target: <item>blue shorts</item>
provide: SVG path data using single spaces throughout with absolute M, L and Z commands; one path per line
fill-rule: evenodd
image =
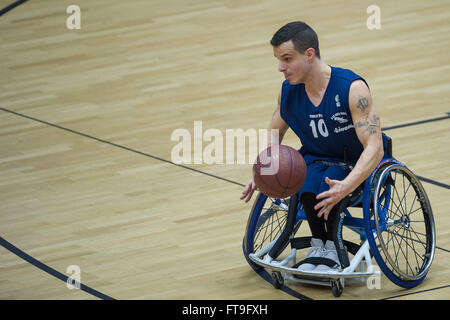
M 325 181 L 325 177 L 336 180 L 343 180 L 349 174 L 342 166 L 338 165 L 332 165 L 321 162 L 323 159 L 312 157 L 305 156 L 305 160 L 307 167 L 307 175 L 304 184 L 298 193 L 300 199 L 303 192 L 310 192 L 317 195 L 325 191 L 329 190 L 329 185 Z

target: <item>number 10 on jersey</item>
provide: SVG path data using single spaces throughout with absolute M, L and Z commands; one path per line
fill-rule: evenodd
M 318 138 L 318 131 L 322 137 L 328 137 L 329 134 L 324 119 L 319 119 L 317 122 L 317 127 L 315 120 L 311 120 L 309 125 L 311 127 L 314 138 Z

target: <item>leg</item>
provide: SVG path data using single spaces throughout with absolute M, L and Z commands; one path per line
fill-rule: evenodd
M 341 200 L 331 211 L 326 222 L 327 229 L 326 234 L 326 240 L 334 241 L 336 239 L 342 238 L 340 233 L 341 233 L 342 228 L 338 228 L 340 222 L 342 224 L 340 213 L 345 209 L 341 206 L 345 205 Z M 348 175 L 345 169 L 339 166 L 331 166 L 326 169 L 323 175 L 319 189 L 318 194 L 329 189 L 328 185 L 325 181 L 325 177 L 332 179 L 339 180 L 343 180 Z
M 307 254 L 305 258 L 310 258 L 321 257 L 324 253 L 324 243 L 326 240 L 326 232 L 324 220 L 323 218 L 318 218 L 317 215 L 318 212 L 314 208 L 318 201 L 315 199 L 316 195 L 311 192 L 304 192 L 301 197 L 304 211 L 305 211 L 312 236 L 311 243 L 311 248 Z M 301 263 L 298 269 L 300 271 L 306 271 L 306 272 L 314 270 L 317 266 L 315 264 L 307 263 Z
M 308 192 L 304 192 L 302 195 L 302 200 L 303 208 L 306 214 L 308 222 L 311 232 L 313 238 L 320 239 L 324 242 L 327 240 L 327 235 L 325 227 L 324 219 L 317 217 L 318 211 L 313 208 L 318 202 L 314 193 Z
M 312 237 L 316 239 L 321 239 L 324 243 L 326 240 L 326 234 L 325 223 L 323 218 L 318 218 L 317 215 L 318 211 L 313 208 L 319 202 L 316 200 L 316 196 L 320 188 L 324 173 L 328 167 L 321 163 L 315 162 L 317 163 L 312 163 L 307 166 L 307 176 L 304 184 L 299 193 L 300 198 L 299 199 L 303 205 L 303 208 L 307 218 L 311 231 Z
M 344 244 L 342 236 L 342 231 L 344 215 L 342 214 L 346 206 L 345 200 L 342 200 L 333 208 L 329 215 L 328 219 L 326 223 L 327 231 L 327 243 L 331 242 L 333 243 L 342 268 L 345 268 L 350 265 L 350 263 L 347 252 L 347 249 Z M 331 244 L 327 244 L 329 248 L 333 249 Z
M 332 209 L 325 224 L 326 224 L 326 236 L 325 249 L 327 250 L 325 257 L 329 258 L 340 263 L 341 267 L 345 268 L 350 264 L 347 252 L 347 249 L 344 245 L 342 235 L 342 229 L 344 216 L 341 215 L 347 204 L 345 200 L 342 200 Z M 324 173 L 320 188 L 320 192 L 322 192 L 329 189 L 329 187 L 324 181 L 326 176 L 332 179 L 342 180 L 346 177 L 347 173 L 342 167 L 336 166 L 330 166 Z M 330 268 L 326 266 L 319 266 L 317 270 L 325 271 Z
M 308 167 L 307 178 L 304 186 L 301 191 L 301 199 L 303 206 L 312 234 L 311 249 L 307 254 L 307 258 L 326 257 L 339 263 L 338 256 L 333 241 L 327 241 L 327 237 L 333 238 L 334 232 L 334 228 L 329 228 L 330 232 L 328 236 L 325 226 L 325 219 L 317 217 L 318 211 L 313 208 L 319 202 L 316 198 L 317 194 L 328 189 L 328 185 L 324 182 L 325 176 L 327 176 L 332 179 L 343 179 L 345 176 L 345 171 L 339 167 L 329 167 L 329 166 L 319 162 L 320 163 L 314 163 Z M 323 265 L 316 266 L 310 263 L 304 263 L 299 266 L 299 271 L 309 271 L 313 270 L 322 271 L 330 270 L 330 267 Z

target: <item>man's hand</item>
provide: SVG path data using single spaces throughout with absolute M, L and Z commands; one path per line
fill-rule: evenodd
M 325 181 L 330 187 L 330 189 L 319 194 L 316 198 L 317 200 L 324 199 L 318 203 L 313 209 L 317 210 L 321 209 L 317 215 L 319 218 L 323 215 L 325 220 L 327 220 L 330 212 L 337 203 L 345 197 L 349 193 L 345 191 L 346 189 L 344 182 L 339 180 L 333 180 L 326 177 Z
M 253 177 L 247 184 L 241 195 L 240 200 L 246 199 L 245 200 L 246 204 L 251 198 L 253 194 L 256 189 L 256 185 L 253 179 Z

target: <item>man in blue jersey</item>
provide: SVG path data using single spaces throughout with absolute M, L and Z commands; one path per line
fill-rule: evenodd
M 330 66 L 321 59 L 316 32 L 304 22 L 290 22 L 276 32 L 271 41 L 274 55 L 279 61 L 278 69 L 285 77 L 278 100 L 278 105 L 268 126 L 269 131 L 277 128 L 279 134 L 278 141 L 281 142 L 287 130 L 291 128 L 300 139 L 302 145 L 300 152 L 303 156 L 307 165 L 307 176 L 305 182 L 298 195 L 306 214 L 312 235 L 311 247 L 306 258 L 315 257 L 325 258 L 336 262 L 335 268 L 341 265 L 336 249 L 337 211 L 341 200 L 357 188 L 371 173 L 383 158 L 383 143 L 379 117 L 376 110 L 367 84 L 364 79 L 350 70 Z M 328 271 L 331 265 L 304 263 L 299 266 L 300 271 Z M 257 186 L 251 178 L 240 197 L 248 202 Z M 353 168 L 350 173 L 341 165 L 344 161 L 351 164 Z

